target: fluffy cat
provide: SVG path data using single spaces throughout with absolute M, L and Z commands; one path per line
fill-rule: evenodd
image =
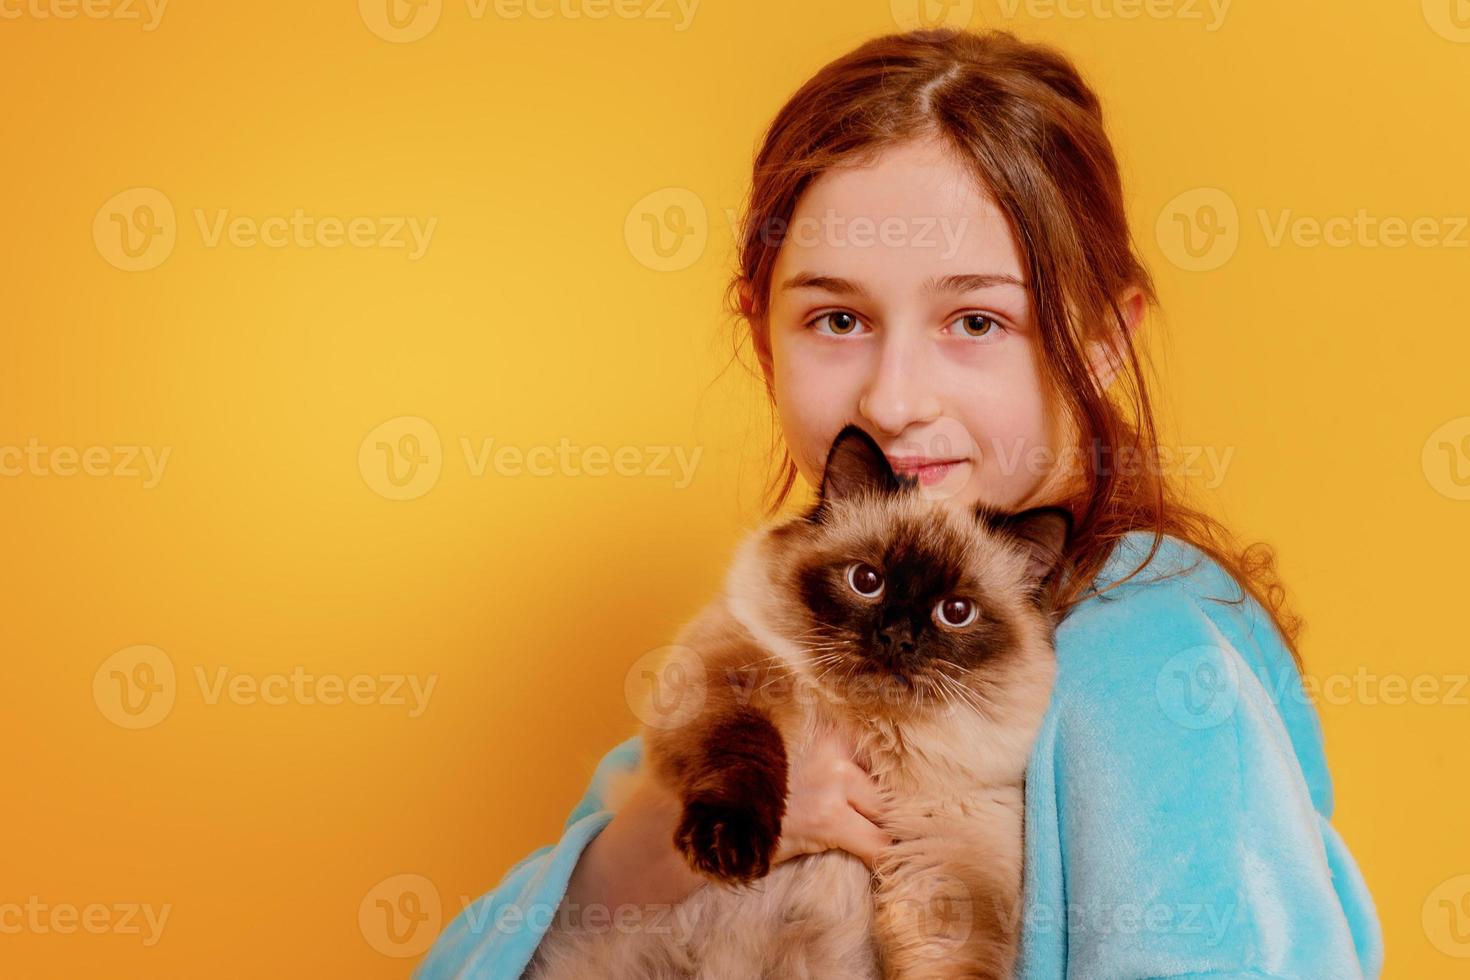
M 1020 923 L 1024 771 L 1054 679 L 1053 620 L 1044 597 L 1071 526 L 1066 511 L 1044 507 L 1014 515 L 926 500 L 913 479 L 895 475 L 882 451 L 858 426 L 848 425 L 830 449 L 817 503 L 807 513 L 754 530 L 738 546 L 722 595 L 681 630 L 666 678 L 683 679 L 678 701 L 642 727 L 643 762 L 606 794 L 614 811 L 641 779 L 656 779 L 683 802 L 673 844 L 709 882 L 662 916 L 641 914 L 626 928 L 551 928 L 524 975 L 535 980 L 594 977 L 649 980 L 1005 978 L 1012 974 Z M 858 857 L 836 849 L 771 865 L 785 813 L 788 765 L 816 737 L 835 730 L 849 738 L 888 802 L 880 824 L 896 842 L 881 854 L 873 874 Z

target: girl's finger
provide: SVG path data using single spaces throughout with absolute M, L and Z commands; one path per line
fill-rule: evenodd
M 879 821 L 888 809 L 889 803 L 886 793 L 868 773 L 859 767 L 854 766 L 847 774 L 845 785 L 848 801 L 858 812 L 871 821 Z
M 870 869 L 874 869 L 878 855 L 894 843 L 893 838 L 854 809 L 848 809 L 835 830 L 838 836 L 837 846 L 860 858 Z

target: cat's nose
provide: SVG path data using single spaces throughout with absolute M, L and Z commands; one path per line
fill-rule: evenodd
M 907 625 L 895 623 L 879 630 L 877 636 L 882 652 L 888 655 L 906 656 L 914 651 L 916 646 L 911 629 Z

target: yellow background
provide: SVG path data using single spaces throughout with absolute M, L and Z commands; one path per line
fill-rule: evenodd
M 784 98 L 830 57 L 909 20 L 902 3 L 704 0 L 682 30 L 677 5 L 643 0 L 598 20 L 574 0 L 546 19 L 430 2 L 431 31 L 404 41 L 371 3 L 171 2 L 153 30 L 121 17 L 42 17 L 52 0 L 5 0 L 0 27 L 0 133 L 8 150 L 0 208 L 0 447 L 144 447 L 171 453 L 155 487 L 127 474 L 0 476 L 6 784 L 0 903 L 170 907 L 162 934 L 0 933 L 0 974 L 10 977 L 406 976 L 427 938 L 438 924 L 493 885 L 511 862 L 557 837 L 597 758 L 633 730 L 624 675 L 715 591 L 736 534 L 757 515 L 767 416 L 746 373 L 732 367 L 720 300 L 732 258 L 727 209 L 739 208 L 757 138 Z M 1435 218 L 1444 237 L 1469 210 L 1470 29 L 1465 3 L 1234 3 L 1213 30 L 1208 6 L 1181 1 L 1128 20 L 1107 0 L 1056 6 L 953 5 L 949 21 L 1009 28 L 1068 50 L 1104 97 L 1140 244 L 1160 283 L 1166 320 L 1152 328 L 1175 442 L 1233 452 L 1224 482 L 1205 498 L 1245 537 L 1271 541 L 1307 629 L 1302 647 L 1312 674 L 1453 678 L 1466 672 L 1464 559 L 1470 534 L 1460 439 L 1470 430 L 1468 248 L 1440 245 L 1272 245 L 1258 215 Z M 1355 695 L 1321 707 L 1342 832 L 1364 870 L 1383 918 L 1391 978 L 1460 976 L 1470 947 L 1435 925 L 1439 900 L 1467 901 L 1466 690 L 1458 701 L 1395 705 Z M 311 216 L 438 219 L 425 255 L 392 248 L 208 245 L 195 212 L 262 219 L 299 210 Z M 463 451 L 493 437 L 495 446 L 674 447 L 703 454 L 687 487 L 668 475 L 474 475 Z M 428 707 L 209 699 L 196 671 L 261 678 L 299 668 L 312 675 L 434 677 Z M 438 479 L 416 499 L 392 500 L 368 434 L 397 417 L 423 420 L 441 440 Z M 173 250 L 148 271 L 126 271 L 105 233 L 132 188 L 155 188 L 175 210 Z M 176 671 L 165 716 L 143 728 L 119 725 L 109 658 L 138 646 L 154 647 Z M 1167 236 L 1176 212 L 1199 215 L 1199 189 L 1236 207 L 1233 252 L 1199 272 Z M 373 919 L 406 881 L 431 915 L 397 945 Z M 694 232 L 680 256 L 653 252 L 646 221 L 676 222 L 675 203 Z

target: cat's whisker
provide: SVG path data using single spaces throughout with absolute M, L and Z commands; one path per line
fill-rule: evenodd
M 985 708 L 993 708 L 993 704 L 986 698 L 971 688 L 960 684 L 955 678 L 942 673 L 938 675 L 947 689 L 978 713 L 985 714 Z
M 808 652 L 818 652 L 842 648 L 846 648 L 846 644 L 833 643 L 813 645 L 802 648 Z
M 839 658 L 824 670 L 816 679 L 820 683 L 827 675 L 843 666 L 842 658 Z M 853 668 L 849 668 L 846 676 L 839 677 L 838 680 L 844 683 L 850 679 Z
M 775 662 L 784 659 L 784 654 L 776 654 L 747 664 L 747 668 Z
M 960 679 L 941 670 L 936 676 L 940 677 L 977 710 L 994 707 L 994 703 L 981 692 L 968 685 L 961 683 Z M 967 673 L 961 666 L 951 661 L 937 658 L 934 663 L 944 666 L 952 667 L 963 676 Z
M 945 683 L 943 687 L 950 700 L 951 706 L 955 708 L 965 707 L 974 708 L 973 704 L 956 692 L 951 684 Z
M 938 689 L 941 691 L 950 710 L 957 710 L 961 707 L 958 701 L 945 685 L 941 684 Z

